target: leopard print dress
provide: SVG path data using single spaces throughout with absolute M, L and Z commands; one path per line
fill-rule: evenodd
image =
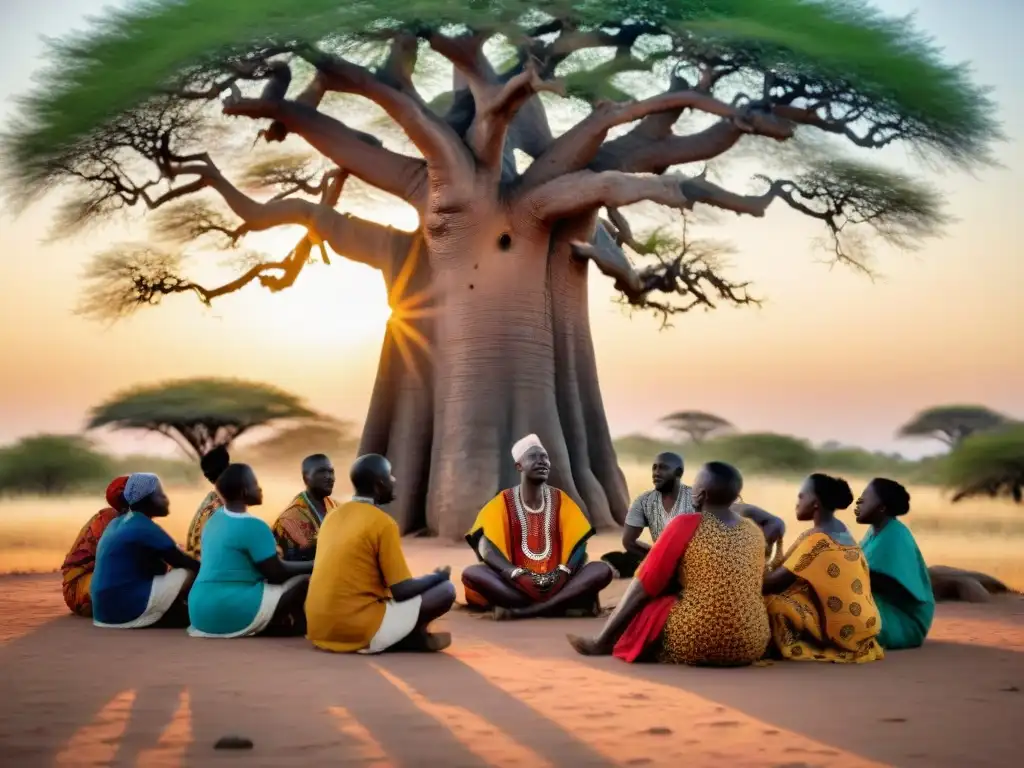
M 681 598 L 672 608 L 663 631 L 659 660 L 666 663 L 720 666 L 741 666 L 750 664 L 762 658 L 770 640 L 769 622 L 761 593 L 765 562 L 765 539 L 758 526 L 747 518 L 734 526 L 728 526 L 713 516 L 706 515 L 694 533 L 680 567 L 679 579 L 683 587 Z

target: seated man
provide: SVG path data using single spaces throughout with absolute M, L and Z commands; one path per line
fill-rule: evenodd
M 315 454 L 304 459 L 302 463 L 302 474 L 305 490 L 293 499 L 289 506 L 279 516 L 271 528 L 283 560 L 290 561 L 313 560 L 317 537 L 325 516 L 337 506 L 330 495 L 333 491 L 335 483 L 335 470 L 329 458 L 322 454 Z
M 317 551 L 305 605 L 308 638 L 318 648 L 328 651 L 374 653 L 390 650 L 438 651 L 450 646 L 451 638 L 448 633 L 429 633 L 428 625 L 449 611 L 454 603 L 455 590 L 450 580 L 450 567 L 440 568 L 425 576 L 413 578 L 402 551 L 398 524 L 378 506 L 393 501 L 395 481 L 388 460 L 376 453 L 359 457 L 352 466 L 350 478 L 356 495 L 325 518 L 317 538 Z
M 200 563 L 183 552 L 153 518 L 168 516 L 169 500 L 156 474 L 136 473 L 128 478 L 123 493 L 129 511 L 111 521 L 101 538 L 97 550 L 96 565 L 91 584 L 94 624 L 101 627 L 130 629 L 154 626 L 188 627 L 187 597 Z
M 681 455 L 671 452 L 664 452 L 655 457 L 652 468 L 653 489 L 643 493 L 634 500 L 625 519 L 622 541 L 625 552 L 609 552 L 601 558 L 612 566 L 619 578 L 631 578 L 652 547 L 639 539 L 645 527 L 649 530 L 652 542 L 656 542 L 669 522 L 677 516 L 695 513 L 691 488 L 682 482 L 684 463 Z M 769 553 L 781 541 L 785 531 L 785 525 L 781 519 L 754 505 L 738 502 L 731 506 L 734 513 L 750 519 L 762 529 Z
M 97 547 L 102 534 L 112 521 L 128 509 L 122 494 L 129 476 L 122 476 L 115 479 L 106 490 L 107 507 L 94 514 L 80 531 L 62 565 L 63 596 L 66 604 L 73 614 L 92 619 L 91 582 L 95 567 Z
M 503 491 L 483 508 L 466 538 L 481 562 L 465 568 L 462 578 L 468 604 L 480 609 L 494 608 L 496 619 L 565 615 L 569 611 L 581 610 L 596 617 L 600 610 L 598 595 L 613 579 L 613 569 L 604 562 L 586 563 L 586 542 L 595 531 L 579 506 L 564 492 L 546 485 L 551 470 L 549 456 L 536 435 L 529 435 L 515 444 L 511 453 L 521 477 L 519 486 Z
M 691 488 L 682 482 L 684 463 L 680 454 L 664 451 L 656 456 L 652 468 L 653 489 L 640 494 L 631 504 L 625 520 L 622 541 L 625 552 L 609 552 L 600 559 L 611 565 L 619 578 L 631 578 L 652 547 L 638 539 L 646 527 L 649 531 L 652 542 L 656 542 L 667 524 L 678 514 L 694 514 Z
M 216 485 L 220 477 L 230 464 L 230 456 L 228 450 L 225 446 L 217 446 L 202 456 L 200 460 L 200 468 L 205 478 L 214 486 L 200 504 L 191 522 L 187 533 L 185 551 L 192 557 L 197 559 L 201 558 L 201 545 L 202 533 L 206 523 L 213 514 L 223 506 L 223 502 L 216 489 Z

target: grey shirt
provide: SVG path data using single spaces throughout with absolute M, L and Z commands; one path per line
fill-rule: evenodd
M 633 527 L 649 529 L 652 540 L 656 541 L 670 520 L 680 514 L 691 514 L 695 512 L 693 505 L 691 488 L 684 484 L 680 484 L 680 488 L 671 512 L 666 512 L 663 503 L 662 494 L 655 489 L 646 492 L 638 496 L 633 502 L 626 516 L 625 524 Z

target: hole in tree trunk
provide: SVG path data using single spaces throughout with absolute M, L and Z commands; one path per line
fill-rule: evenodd
M 512 240 L 511 236 L 507 233 L 502 233 L 498 239 L 498 245 L 501 251 L 507 251 L 511 248 Z
M 469 284 L 469 290 L 473 290 L 474 288 L 474 284 Z

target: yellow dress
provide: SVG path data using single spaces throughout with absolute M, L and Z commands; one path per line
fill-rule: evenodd
M 664 628 L 659 658 L 660 662 L 696 665 L 739 666 L 752 664 L 763 656 L 770 639 L 768 620 L 761 594 L 765 555 L 764 535 L 754 522 L 744 519 L 736 526 L 728 526 L 709 514 L 703 517 L 686 550 L 680 565 L 679 578 L 682 585 L 682 596 L 672 607 Z
M 869 662 L 884 658 L 884 652 L 877 640 L 881 627 L 880 615 L 871 594 L 869 570 L 859 546 L 839 544 L 827 534 L 810 530 L 798 539 L 785 557 L 783 566 L 797 577 L 797 582 L 780 594 L 765 596 L 774 649 L 785 659 L 857 663 Z

